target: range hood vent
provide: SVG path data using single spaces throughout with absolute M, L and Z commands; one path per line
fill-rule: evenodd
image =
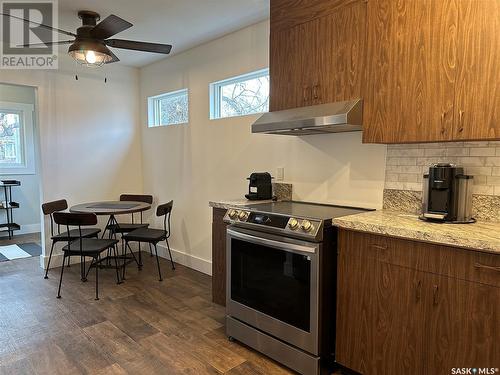
M 337 102 L 273 112 L 263 114 L 252 126 L 252 133 L 257 133 L 287 135 L 296 135 L 294 136 L 343 132 L 362 131 L 362 99 L 350 100 L 352 101 Z

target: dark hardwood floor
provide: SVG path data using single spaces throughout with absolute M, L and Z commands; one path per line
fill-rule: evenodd
M 211 278 L 181 265 L 173 272 L 165 260 L 161 260 L 164 282 L 158 282 L 154 258 L 144 257 L 145 268 L 140 271 L 130 265 L 127 269 L 127 280 L 122 285 L 116 285 L 115 274 L 112 270 L 101 270 L 100 275 L 100 301 L 94 301 L 94 274 L 92 269 L 87 283 L 79 282 L 78 265 L 65 269 L 62 290 L 62 299 L 55 299 L 60 268 L 51 270 L 48 281 L 43 279 L 38 257 L 0 263 L 0 374 L 239 374 L 290 374 L 291 372 L 256 352 L 226 338 L 223 326 L 224 308 L 211 303 Z

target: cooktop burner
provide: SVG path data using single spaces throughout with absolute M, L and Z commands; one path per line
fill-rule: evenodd
M 277 202 L 256 204 L 252 204 L 244 206 L 244 209 L 264 213 L 286 215 L 286 216 L 295 217 L 308 218 L 320 220 L 330 220 L 333 218 L 351 215 L 369 211 L 372 209 L 358 208 L 334 205 L 330 205 L 304 202 L 290 201 L 284 201 L 282 202 Z

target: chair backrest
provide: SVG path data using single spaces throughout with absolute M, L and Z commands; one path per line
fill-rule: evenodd
M 167 238 L 170 237 L 170 232 L 171 232 L 170 228 L 171 226 L 170 222 L 171 214 L 173 206 L 173 199 L 169 202 L 164 204 L 159 205 L 156 210 L 156 216 L 160 217 L 164 215 L 164 229 L 167 233 Z M 168 229 L 167 226 L 167 219 L 168 221 Z
M 160 217 L 171 213 L 173 206 L 173 201 L 171 200 L 170 202 L 163 204 L 159 205 L 157 208 L 156 212 L 156 216 Z
M 60 200 L 49 202 L 42 204 L 42 211 L 45 215 L 49 215 L 50 217 L 50 223 L 51 235 L 54 236 L 54 226 L 53 213 L 58 212 L 66 210 L 68 207 L 67 201 L 65 199 L 61 199 L 63 200 Z M 60 233 L 60 228 L 58 224 L 58 233 Z
M 42 212 L 46 215 L 51 215 L 55 212 L 63 211 L 67 209 L 68 207 L 67 201 L 65 199 L 61 199 L 63 200 L 60 200 L 49 202 L 42 204 Z
M 149 204 L 153 204 L 153 196 L 151 195 L 126 194 L 125 194 L 121 194 L 123 195 L 120 195 L 120 201 L 130 201 L 141 202 Z M 141 210 L 140 215 L 140 219 L 141 225 L 143 222 L 143 213 Z M 132 220 L 132 223 L 134 223 L 134 215 L 132 212 L 131 216 Z
M 142 202 L 150 204 L 154 203 L 153 202 L 153 196 L 151 195 L 147 195 L 129 194 L 124 194 L 120 195 L 120 201 L 129 201 Z
M 59 212 L 55 212 L 53 215 L 55 222 L 60 225 L 73 226 L 87 226 L 96 225 L 98 221 L 97 220 L 97 216 L 93 213 L 77 213 Z
M 79 237 L 79 248 L 81 255 L 83 255 L 82 226 L 96 225 L 98 221 L 97 216 L 93 213 L 80 213 L 60 212 L 56 212 L 53 214 L 55 223 L 66 226 L 68 234 L 70 230 L 70 226 L 74 226 L 78 227 Z M 73 239 L 68 235 L 68 248 L 70 250 Z

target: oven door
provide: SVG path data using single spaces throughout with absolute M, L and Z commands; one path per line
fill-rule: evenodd
M 318 262 L 321 245 L 274 235 L 237 228 L 230 226 L 227 230 L 227 257 L 226 314 L 316 356 L 319 352 L 318 333 L 318 307 L 319 285 Z

